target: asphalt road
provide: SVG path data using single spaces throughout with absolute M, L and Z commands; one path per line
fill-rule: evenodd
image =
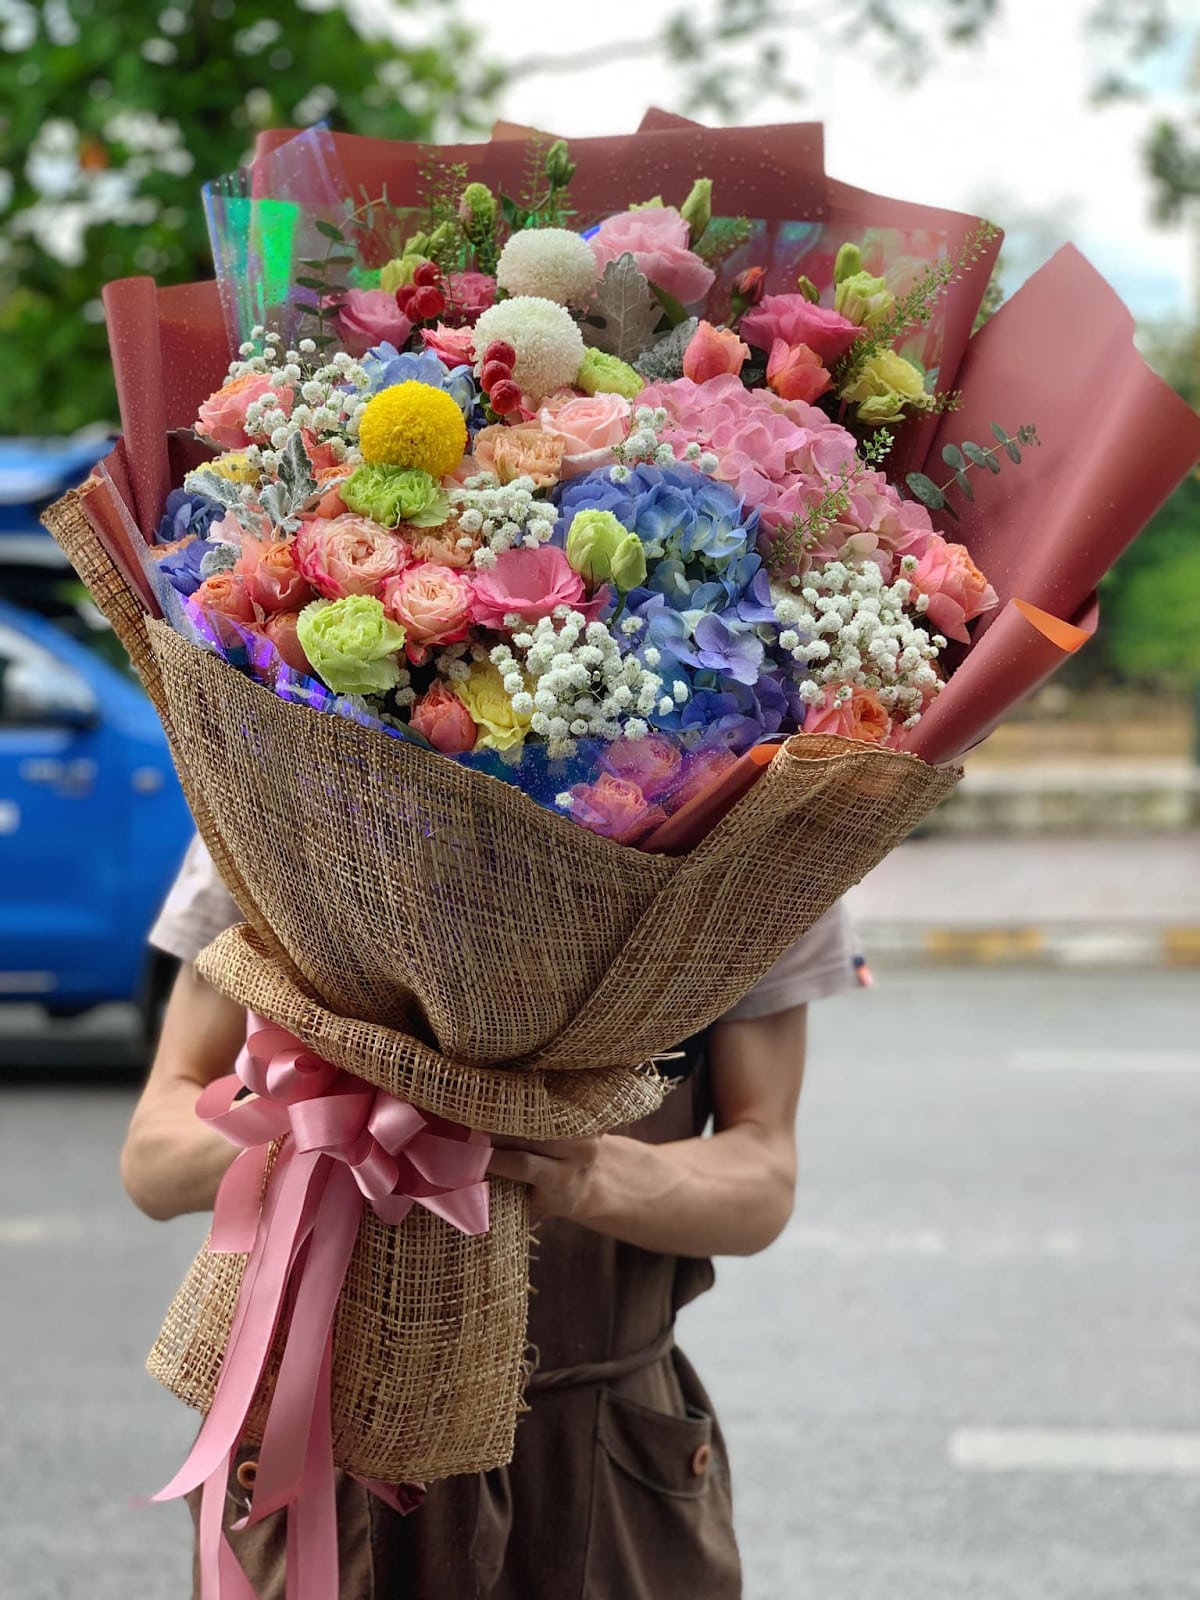
M 716 1292 L 685 1314 L 680 1337 L 713 1389 L 730 1438 L 750 1600 L 1200 1600 L 1200 986 L 1190 973 L 895 972 L 873 990 L 817 1007 L 801 1123 L 802 1183 L 797 1215 L 784 1239 L 763 1258 L 722 1263 Z M 131 1498 L 164 1482 L 192 1436 L 193 1418 L 140 1372 L 141 1361 L 169 1297 L 204 1229 L 198 1218 L 162 1227 L 137 1217 L 119 1192 L 114 1159 L 133 1094 L 129 1083 L 55 1077 L 53 1062 L 104 1054 L 97 1043 L 22 1042 L 0 1029 L 2 1056 L 27 1067 L 0 1088 L 0 1594 L 27 1600 L 183 1600 L 189 1561 L 185 1514 L 178 1507 L 132 1508 Z

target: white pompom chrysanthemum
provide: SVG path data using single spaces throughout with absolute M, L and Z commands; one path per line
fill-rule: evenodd
M 578 234 L 559 228 L 529 228 L 513 234 L 500 253 L 496 274 L 498 285 L 513 296 L 535 296 L 548 299 L 565 306 L 581 306 L 587 301 L 597 281 L 596 259 L 590 247 Z
M 475 348 L 483 353 L 492 342 L 503 341 L 511 344 L 516 353 L 514 380 L 532 404 L 537 404 L 556 389 L 572 384 L 577 375 L 585 353 L 580 330 L 564 307 L 549 299 L 533 296 L 516 296 L 490 307 L 479 317 L 475 330 Z

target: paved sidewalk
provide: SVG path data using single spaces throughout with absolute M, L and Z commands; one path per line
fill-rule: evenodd
M 965 962 L 1061 961 L 1073 964 L 1126 963 L 1200 965 L 1200 832 L 1141 836 L 931 836 L 909 841 L 888 858 L 848 897 L 868 956 Z

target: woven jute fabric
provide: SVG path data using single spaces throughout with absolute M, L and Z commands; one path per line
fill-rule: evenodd
M 958 776 L 903 755 L 832 737 L 792 738 L 748 795 L 689 856 L 664 858 L 614 844 L 538 806 L 514 788 L 360 724 L 285 701 L 160 623 L 121 615 L 121 631 L 158 707 L 199 829 L 247 920 L 202 953 L 200 973 L 236 1001 L 284 1025 L 329 1060 L 425 1109 L 477 1128 L 538 1138 L 601 1132 L 647 1113 L 662 1089 L 641 1067 L 723 1015 L 801 935 L 949 792 Z M 510 1456 L 522 1371 L 527 1253 L 525 1201 L 510 1185 L 492 1182 L 492 1232 L 472 1240 L 418 1211 L 397 1229 L 365 1220 L 335 1323 L 334 1433 L 338 1463 L 369 1477 L 426 1479 L 495 1465 Z M 151 1356 L 151 1370 L 191 1405 L 209 1405 L 244 1261 L 200 1253 Z M 86 538 L 58 507 L 47 520 L 74 561 Z M 85 562 L 103 578 L 102 561 L 89 544 Z

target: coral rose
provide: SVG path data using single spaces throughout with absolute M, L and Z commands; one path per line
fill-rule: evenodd
M 383 599 L 388 613 L 406 629 L 408 640 L 418 645 L 448 644 L 463 639 L 469 630 L 472 595 L 472 582 L 448 566 L 425 562 L 408 568 L 398 576 L 390 579 L 384 584 Z
M 749 347 L 730 329 L 719 329 L 703 319 L 689 343 L 683 359 L 684 376 L 699 384 L 726 374 L 738 374 L 749 355 Z
M 812 404 L 832 387 L 832 377 L 815 351 L 805 344 L 790 346 L 781 338 L 773 342 L 767 369 L 767 382 L 772 391 L 784 399 Z
M 298 612 L 280 612 L 268 617 L 261 626 L 261 633 L 274 647 L 285 664 L 290 668 L 306 676 L 313 675 L 313 669 L 299 641 L 297 632 Z
M 273 392 L 281 409 L 290 413 L 292 401 L 291 386 L 277 386 L 269 374 L 253 372 L 230 380 L 199 407 L 195 431 L 221 450 L 242 450 L 253 441 L 244 426 L 247 408 L 267 392 Z
M 293 548 L 295 567 L 320 595 L 328 599 L 340 599 L 350 595 L 379 596 L 387 580 L 398 575 L 409 562 L 408 549 L 401 538 L 367 518 L 348 514 L 328 520 L 320 518 L 304 523 L 297 534 Z
M 451 522 L 436 530 L 405 530 L 414 563 L 429 563 L 461 571 L 471 566 L 479 542 L 464 533 L 456 523 Z
M 938 534 L 932 534 L 916 570 L 907 575 L 917 591 L 928 597 L 927 619 L 943 634 L 962 643 L 969 643 L 968 622 L 998 604 L 998 595 L 962 545 L 949 543 Z
M 551 545 L 542 545 L 532 549 L 518 548 L 499 555 L 493 568 L 477 573 L 473 583 L 472 620 L 480 626 L 496 629 L 505 628 L 505 617 L 515 614 L 529 624 L 551 615 L 557 607 L 565 605 L 578 610 L 591 620 L 608 600 L 608 590 L 603 590 L 589 603 L 585 598 L 586 592 L 583 580 L 570 566 L 563 551 Z
M 627 253 L 632 254 L 640 270 L 651 283 L 686 306 L 702 302 L 712 286 L 716 274 L 688 247 L 690 227 L 677 210 L 667 207 L 649 207 L 620 214 L 604 221 L 590 240 L 599 273 L 603 272 L 608 263 Z
M 242 545 L 242 555 L 234 570 L 245 582 L 247 590 L 254 603 L 264 611 L 270 613 L 299 610 L 316 596 L 314 589 L 295 566 L 293 543 L 287 540 L 264 543 L 248 538 Z
M 194 603 L 206 611 L 227 618 L 244 626 L 253 625 L 259 619 L 254 604 L 241 577 L 227 569 L 213 574 L 202 582 L 193 594 Z
M 412 332 L 412 322 L 399 309 L 394 295 L 380 289 L 350 289 L 344 296 L 336 320 L 337 330 L 348 353 L 357 358 L 384 341 L 402 349 Z
M 476 725 L 462 700 L 440 680 L 435 682 L 426 694 L 414 706 L 410 719 L 412 728 L 442 754 L 453 755 L 463 753 L 474 748 L 477 736 Z
M 836 311 L 811 303 L 802 293 L 765 296 L 760 303 L 741 317 L 738 330 L 750 344 L 769 352 L 777 340 L 783 339 L 789 346 L 805 344 L 827 365 L 833 364 L 845 354 L 860 335 L 862 329 Z
M 537 421 L 508 425 L 503 423 L 491 425 L 480 430 L 473 443 L 472 454 L 478 470 L 493 473 L 504 485 L 520 477 L 529 477 L 539 489 L 558 483 L 566 443 L 560 435 L 547 432 Z
M 873 690 L 857 686 L 852 687 L 849 697 L 839 700 L 838 696 L 843 686 L 831 685 L 826 688 L 823 702 L 808 708 L 803 728 L 806 734 L 832 734 L 868 743 L 883 744 L 892 730 L 891 718 Z
M 562 439 L 564 449 L 559 476 L 565 481 L 612 464 L 614 446 L 623 440 L 628 431 L 632 407 L 629 401 L 619 394 L 602 392 L 581 397 L 568 390 L 549 398 L 537 413 L 538 423 L 545 432 Z

